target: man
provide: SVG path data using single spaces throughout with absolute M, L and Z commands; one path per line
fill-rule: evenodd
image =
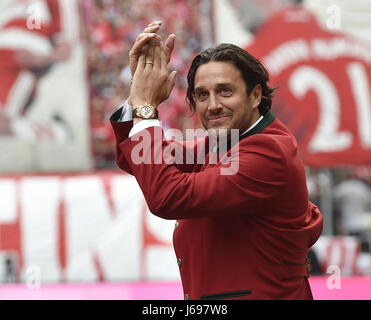
M 207 141 L 214 140 L 219 150 L 221 141 L 227 139 L 228 147 L 225 153 L 221 153 L 217 163 L 211 163 L 213 149 L 195 147 L 198 157 L 200 150 L 205 153 L 204 162 L 198 163 L 195 155 L 193 163 L 166 160 L 165 151 L 173 143 L 165 140 L 157 115 L 157 107 L 168 97 L 175 82 L 174 73 L 168 73 L 167 66 L 175 39 L 172 34 L 163 46 L 156 34 L 160 24 L 153 23 L 137 39 L 130 54 L 133 78 L 129 101 L 111 117 L 117 144 L 117 163 L 119 167 L 136 177 L 151 212 L 159 217 L 177 220 L 174 235 L 174 247 L 182 281 L 185 299 L 313 299 L 308 281 L 309 267 L 306 258 L 308 249 L 316 242 L 322 230 L 323 218 L 317 207 L 309 202 L 303 165 L 298 155 L 295 139 L 283 124 L 269 111 L 273 92 L 268 86 L 268 74 L 262 65 L 244 50 L 232 45 L 223 45 L 204 51 L 193 60 L 188 76 L 188 87 L 187 98 L 192 109 L 198 112 L 204 128 L 213 132 L 213 136 L 207 137 Z M 232 143 L 233 130 L 238 130 L 240 135 L 238 143 Z M 222 169 L 234 167 L 237 171 L 222 174 Z M 138 148 L 144 160 L 153 159 L 157 161 L 138 161 Z M 184 144 L 184 154 L 191 154 L 188 144 Z M 130 118 L 131 104 L 134 108 L 134 121 Z M 164 156 L 161 162 L 157 160 L 159 154 Z

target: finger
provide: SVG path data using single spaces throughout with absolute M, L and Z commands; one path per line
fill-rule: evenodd
M 160 68 L 162 67 L 161 54 L 162 50 L 163 52 L 163 47 L 161 41 L 157 37 L 154 49 L 154 66 L 159 69 Z
M 154 66 L 154 62 L 155 56 L 154 58 L 155 53 L 156 43 L 156 38 L 155 38 L 151 40 L 148 45 L 148 49 L 146 57 L 146 63 L 145 61 L 146 67 L 151 68 Z
M 177 72 L 176 71 L 172 71 L 169 76 L 167 82 L 167 96 L 169 96 L 175 85 L 176 81 Z
M 169 62 L 171 57 L 171 55 L 175 45 L 176 35 L 174 34 L 170 34 L 165 43 L 164 50 L 165 48 L 165 53 L 167 58 L 167 62 Z
M 136 41 L 133 46 L 129 53 L 130 69 L 132 75 L 133 77 L 136 70 L 138 59 L 141 53 L 143 48 L 152 38 L 156 36 L 156 34 L 152 33 L 154 34 L 146 34 L 142 36 L 142 38 Z
M 139 56 L 143 47 L 152 39 L 157 36 L 156 35 L 155 33 L 149 33 L 147 34 L 143 34 L 139 35 L 133 46 L 130 51 L 130 56 Z
M 138 63 L 137 68 L 144 69 L 146 65 L 147 64 L 145 64 L 148 51 L 148 45 L 144 46 L 140 55 L 138 59 Z
M 148 23 L 148 27 L 150 27 L 156 25 L 160 25 L 161 26 L 162 25 L 162 21 L 158 20 L 156 21 L 154 21 L 149 24 Z
M 168 61 L 167 56 L 165 52 L 165 48 L 162 47 L 162 50 L 160 50 L 160 60 L 161 68 L 163 68 L 167 69 L 167 67 Z
M 152 25 L 154 26 L 149 26 L 144 29 L 143 33 L 154 33 L 158 31 L 159 29 L 160 31 L 161 25 Z
M 149 37 L 154 37 L 154 34 L 156 33 L 146 33 L 142 32 L 144 33 L 140 33 L 135 40 L 134 44 L 135 43 L 141 40 L 143 40 L 141 39 L 151 36 Z

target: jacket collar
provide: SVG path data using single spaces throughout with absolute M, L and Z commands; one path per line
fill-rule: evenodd
M 262 120 L 253 128 L 247 132 L 246 132 L 241 135 L 240 134 L 239 141 L 240 141 L 245 138 L 255 134 L 260 133 L 271 123 L 272 123 L 275 118 L 274 114 L 270 111 L 268 111 L 264 116 Z
M 260 133 L 270 124 L 272 123 L 275 118 L 274 114 L 270 111 L 268 111 L 260 121 L 250 130 L 246 131 L 241 135 L 239 137 L 238 141 L 240 141 L 252 135 Z M 214 146 L 210 149 L 211 153 L 219 152 L 219 148 L 215 142 Z M 232 145 L 232 141 L 228 141 L 227 143 L 227 147 L 225 151 L 229 150 L 234 146 L 237 141 Z

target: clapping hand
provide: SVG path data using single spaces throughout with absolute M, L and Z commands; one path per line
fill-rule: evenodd
M 161 21 L 154 21 L 147 26 L 142 33 L 138 35 L 134 44 L 129 53 L 130 68 L 131 74 L 133 78 L 137 67 L 138 60 L 144 46 L 148 44 L 152 39 L 156 37 L 156 33 L 160 30 L 162 23 Z M 169 63 L 171 56 L 175 43 L 176 36 L 174 34 L 170 34 L 166 41 L 164 45 L 164 50 L 166 57 L 168 63 Z
M 175 42 L 175 35 L 171 34 L 163 45 L 160 37 L 156 33 L 160 28 L 161 22 L 153 22 L 138 36 L 136 41 L 129 54 L 131 71 L 133 75 L 133 81 L 130 92 L 130 104 L 134 107 L 146 102 L 156 107 L 168 98 L 175 84 L 176 71 L 169 73 L 167 68 Z

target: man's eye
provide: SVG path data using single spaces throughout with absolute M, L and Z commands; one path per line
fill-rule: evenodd
M 223 88 L 219 91 L 223 94 L 230 94 L 231 93 L 231 89 L 229 88 Z
M 205 91 L 201 91 L 198 93 L 198 97 L 200 98 L 207 97 L 207 92 Z

